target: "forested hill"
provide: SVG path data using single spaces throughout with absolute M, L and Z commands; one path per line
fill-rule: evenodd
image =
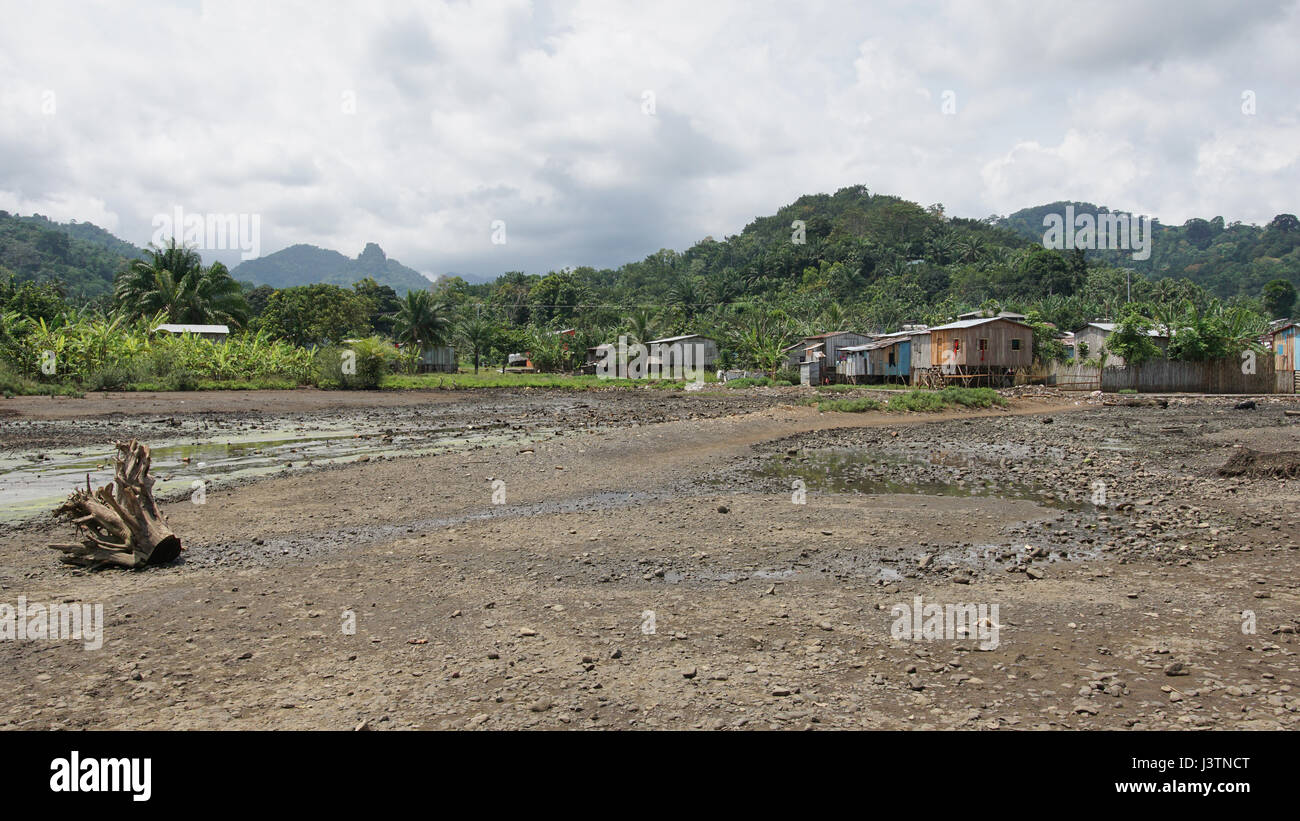
M 1153 278 L 1186 278 L 1220 297 L 1257 296 L 1266 283 L 1282 278 L 1300 287 L 1300 221 L 1292 214 L 1278 214 L 1265 227 L 1226 221 L 1221 215 L 1211 219 L 1193 218 L 1179 227 L 1155 222 L 1150 259 L 1133 259 L 1131 251 L 1089 250 L 1085 252 L 1090 261 L 1137 270 Z M 1041 242 L 1045 233 L 1044 218 L 1050 214 L 1064 214 L 1067 206 L 1073 206 L 1075 214 L 1109 214 L 1111 209 L 1085 202 L 1060 202 L 1019 210 L 995 223 L 1031 241 Z
M 56 223 L 41 215 L 21 216 L 0 211 L 0 278 L 7 279 L 10 274 L 18 281 L 59 282 L 69 300 L 83 302 L 111 292 L 113 278 L 127 261 L 142 256 L 142 250 L 119 239 L 109 232 L 91 223 L 80 222 Z
M 369 242 L 356 259 L 350 259 L 339 252 L 304 244 L 294 245 L 272 254 L 242 263 L 231 272 L 234 279 L 281 288 L 319 283 L 326 283 L 348 287 L 365 278 L 373 278 L 378 285 L 387 285 L 399 294 L 429 288 L 431 281 L 416 271 L 388 258 L 377 244 Z
M 856 185 L 828 194 L 806 195 L 719 241 L 708 236 L 684 251 L 664 250 L 614 269 L 581 268 L 544 274 L 505 273 L 494 282 L 472 285 L 450 276 L 439 289 L 498 304 L 514 320 L 547 323 L 573 317 L 576 304 L 681 306 L 687 319 L 705 307 L 757 299 L 805 314 L 813 307 L 835 302 L 871 326 L 950 313 L 955 308 L 993 301 L 1027 303 L 1042 299 L 1076 297 L 1084 301 L 1076 312 L 1116 310 L 1107 300 L 1128 297 L 1127 267 L 1155 280 L 1187 280 L 1218 297 L 1259 300 L 1267 283 L 1281 279 L 1300 286 L 1300 220 L 1289 214 L 1278 215 L 1265 227 L 1226 222 L 1222 217 L 1190 220 L 1180 227 L 1156 224 L 1150 260 L 1134 260 L 1130 251 L 1055 252 L 1043 248 L 1043 217 L 1073 205 L 1078 213 L 1106 213 L 1106 208 L 1083 202 L 1059 202 L 983 219 L 949 217 L 940 204 L 924 206 Z M 61 282 L 74 304 L 111 292 L 114 274 L 141 250 L 90 223 L 54 223 L 41 216 L 22 217 L 0 212 L 0 278 Z M 276 288 L 326 282 L 347 287 L 367 277 L 400 293 L 430 287 L 429 279 L 387 256 L 372 242 L 356 258 L 310 245 L 297 245 L 235 267 L 234 278 Z M 1187 283 L 1163 283 L 1162 299 Z M 1148 290 L 1140 280 L 1133 297 Z

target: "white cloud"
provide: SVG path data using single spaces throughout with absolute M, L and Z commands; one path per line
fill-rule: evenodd
M 0 31 L 0 208 L 94 221 L 137 243 L 147 242 L 154 213 L 171 210 L 260 213 L 265 251 L 305 241 L 355 255 L 370 240 L 413 268 L 491 276 L 512 268 L 540 272 L 564 264 L 618 265 L 661 247 L 684 247 L 708 234 L 720 238 L 800 195 L 859 183 L 975 218 L 1068 197 L 1155 214 L 1168 223 L 1213 214 L 1259 223 L 1297 206 L 1296 124 L 1300 111 L 1289 81 L 1300 67 L 1294 44 L 1300 24 L 1292 1 L 1249 4 L 1102 2 L 1071 6 L 969 2 L 901 3 L 607 2 L 310 3 L 254 0 L 166 5 L 73 4 L 53 1 L 29 5 L 21 22 Z M 1253 118 L 1240 112 L 1241 90 L 1255 91 L 1259 107 Z M 490 244 L 493 219 L 507 220 L 509 244 Z M 944 91 L 955 93 L 956 114 L 943 114 Z M 654 92 L 655 113 L 643 114 L 643 92 Z M 48 91 L 54 93 L 55 112 L 41 110 Z

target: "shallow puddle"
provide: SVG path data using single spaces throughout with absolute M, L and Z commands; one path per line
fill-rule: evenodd
M 787 487 L 793 487 L 795 480 L 803 481 L 805 490 L 840 493 L 883 494 L 913 494 L 964 497 L 990 497 L 1030 500 L 1047 506 L 1074 509 L 1077 505 L 1063 503 L 1051 489 L 1036 484 L 980 478 L 964 478 L 962 469 L 1006 465 L 1010 457 L 996 454 L 981 454 L 952 450 L 930 450 L 901 455 L 842 448 L 800 451 L 796 456 L 776 455 L 765 460 L 749 475 L 766 480 L 778 480 Z
M 201 483 L 235 480 L 355 460 L 363 456 L 411 456 L 513 442 L 535 441 L 553 435 L 553 429 L 511 430 L 508 425 L 490 424 L 397 433 L 377 431 L 361 432 L 353 428 L 321 426 L 242 433 L 219 432 L 209 439 L 163 442 L 151 447 L 152 473 L 156 477 L 155 492 L 161 495 L 196 487 Z M 42 451 L 39 461 L 29 456 L 0 457 L 0 522 L 14 522 L 51 511 L 76 487 L 85 487 L 87 479 L 95 489 L 113 479 L 114 447 Z

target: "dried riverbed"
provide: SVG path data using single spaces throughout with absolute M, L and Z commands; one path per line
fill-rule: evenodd
M 454 394 L 341 399 L 365 406 L 303 407 L 295 426 L 340 426 L 378 452 L 213 485 L 202 506 L 181 497 L 165 509 L 189 548 L 182 563 L 141 573 L 89 573 L 61 566 L 43 543 L 67 537 L 67 526 L 34 520 L 0 534 L 0 600 L 101 601 L 107 617 L 103 650 L 87 651 L 67 642 L 0 642 L 0 727 L 643 728 L 853 727 L 1058 728 L 1095 727 L 1295 727 L 1297 719 L 1297 489 L 1295 481 L 1215 474 L 1239 444 L 1267 451 L 1300 449 L 1291 400 L 1264 400 L 1254 411 L 1236 411 L 1228 400 L 1170 400 L 1168 408 L 1105 406 L 1066 396 L 1014 400 L 1009 409 L 927 415 L 832 414 L 789 404 L 800 392 L 756 391 L 718 397 L 645 392 L 591 394 Z M 198 439 L 285 430 L 286 412 L 200 408 L 166 417 L 136 405 L 121 417 L 79 416 L 75 430 L 29 412 L 3 419 L 5 455 L 93 447 L 128 432 Z M 893 607 L 927 602 L 998 605 L 999 641 L 989 649 L 968 635 L 916 641 L 892 635 Z M 473 423 L 517 438 L 471 442 L 459 433 Z M 397 440 L 425 429 L 452 433 L 455 443 Z M 309 405 L 330 397 L 285 399 Z

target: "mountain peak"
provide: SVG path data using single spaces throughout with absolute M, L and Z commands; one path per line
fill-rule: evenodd
M 357 258 L 359 262 L 373 264 L 382 263 L 387 260 L 385 253 L 376 243 L 368 242 L 362 252 Z

